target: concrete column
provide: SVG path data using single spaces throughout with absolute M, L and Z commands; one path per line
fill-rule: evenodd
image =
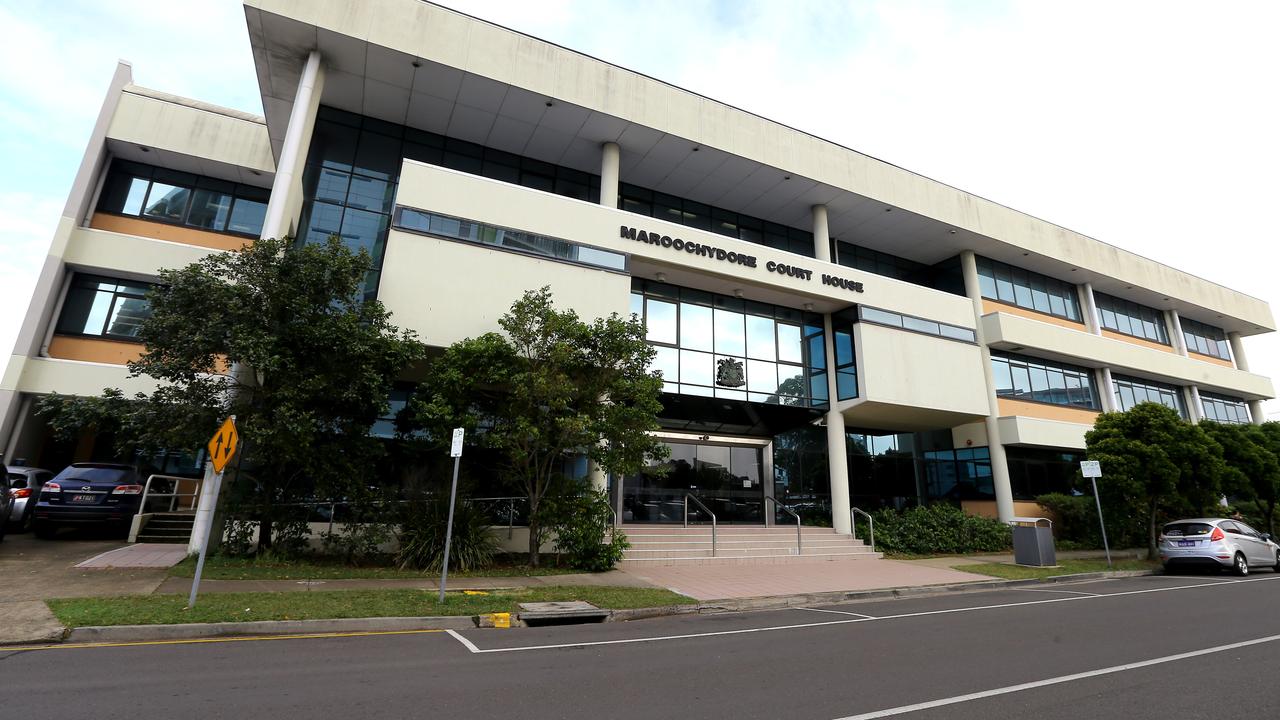
M 1263 404 L 1262 400 L 1251 400 L 1248 404 L 1253 424 L 1258 425 L 1263 424 L 1266 420 Z
M 302 173 L 311 139 L 324 81 L 324 72 L 320 53 L 313 49 L 308 56 L 299 79 L 281 152 L 276 164 L 276 170 L 261 235 L 262 238 L 279 238 L 290 234 L 301 210 L 302 200 Z
M 1188 355 L 1188 350 L 1182 329 L 1178 312 L 1175 310 L 1169 310 L 1165 312 L 1167 322 L 1166 325 L 1172 336 L 1171 338 L 1175 351 L 1184 357 Z
M 851 507 L 844 417 L 838 410 L 838 399 L 836 379 L 833 324 L 830 314 L 824 315 L 825 349 L 827 372 L 829 409 L 825 417 L 828 452 L 829 479 L 832 507 L 832 527 L 838 534 L 852 534 L 850 511 Z
M 832 262 L 827 207 L 820 204 L 812 206 L 812 226 L 814 242 L 815 259 L 826 262 Z
M 1015 516 L 1013 506 L 1011 483 L 1005 450 L 1001 443 L 998 425 L 999 409 L 990 352 L 985 340 L 982 322 L 983 307 L 975 254 L 972 250 L 961 252 L 961 259 L 966 293 L 972 302 L 976 324 L 976 339 L 980 350 L 989 408 L 988 414 L 985 420 L 998 516 L 1001 521 L 1007 521 Z
M 1199 423 L 1203 418 L 1203 407 L 1201 398 L 1199 394 L 1197 385 L 1186 386 L 1186 396 L 1188 400 L 1188 414 L 1189 420 L 1193 423 Z
M 607 489 L 607 474 L 594 462 L 588 460 L 588 476 L 592 489 L 599 491 L 603 491 Z
M 1101 329 L 1100 316 L 1096 305 L 1096 301 L 1091 284 L 1087 282 L 1078 286 L 1084 305 L 1084 318 L 1086 326 L 1089 332 L 1097 335 L 1101 335 Z
M 618 205 L 620 174 L 620 148 L 618 144 L 613 142 L 602 143 L 601 166 L 600 205 L 615 209 Z
M 1242 371 L 1249 371 L 1249 366 L 1244 349 L 1242 336 L 1237 332 L 1230 332 L 1227 335 L 1234 363 L 1236 368 Z
M 1098 369 L 1101 380 L 1098 390 L 1101 403 L 1104 412 L 1114 412 L 1119 410 L 1116 400 L 1114 386 L 1109 366 Z

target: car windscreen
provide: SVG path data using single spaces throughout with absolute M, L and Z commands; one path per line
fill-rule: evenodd
M 59 476 L 58 480 L 77 480 L 95 483 L 112 483 L 123 482 L 132 480 L 130 470 L 119 468 L 85 467 L 67 467 Z
M 1172 523 L 1165 526 L 1162 531 L 1164 535 L 1172 537 L 1184 537 L 1206 535 L 1212 532 L 1213 526 L 1207 523 Z

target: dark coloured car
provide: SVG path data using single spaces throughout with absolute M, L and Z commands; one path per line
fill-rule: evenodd
M 52 538 L 60 527 L 91 526 L 102 526 L 116 533 L 127 533 L 134 515 L 138 513 L 142 497 L 144 480 L 135 467 L 129 465 L 101 463 L 74 463 L 43 485 L 35 508 L 32 528 L 38 538 Z

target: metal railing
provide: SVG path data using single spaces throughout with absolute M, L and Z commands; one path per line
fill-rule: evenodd
M 193 512 L 198 509 L 201 480 L 196 478 L 173 476 L 157 474 L 152 474 L 146 480 L 138 510 L 137 515 L 147 514 L 147 502 L 149 498 L 159 498 L 166 497 L 170 498 L 169 512 L 174 512 L 178 510 L 178 498 L 185 497 L 190 497 L 194 498 L 188 510 Z M 156 492 L 151 492 L 153 481 L 157 479 L 167 481 L 173 481 L 173 492 L 162 493 Z M 195 490 L 190 493 L 177 492 L 180 488 L 182 482 L 195 483 Z
M 717 556 L 717 519 L 715 513 L 710 510 L 697 496 L 691 493 L 685 493 L 684 498 L 684 527 L 688 528 L 689 504 L 691 498 L 693 502 L 711 517 L 712 537 L 712 557 Z
M 851 507 L 850 513 L 851 515 L 851 532 L 853 539 L 857 539 L 856 530 L 856 518 L 859 513 L 867 519 L 870 536 L 870 547 L 873 553 L 875 549 L 874 534 L 874 521 L 871 515 L 867 512 L 856 507 Z
M 772 501 L 776 507 L 785 511 L 795 518 L 796 524 L 796 555 L 802 555 L 802 542 L 801 519 L 800 515 L 794 510 L 788 506 L 782 503 L 775 498 L 770 496 L 765 496 L 765 502 Z

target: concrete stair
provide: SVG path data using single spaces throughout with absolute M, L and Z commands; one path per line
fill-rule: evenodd
M 140 530 L 136 542 L 143 543 L 178 543 L 185 544 L 189 543 L 194 523 L 194 513 L 154 513 Z
M 750 565 L 803 563 L 878 558 L 882 555 L 871 550 L 862 540 L 837 534 L 831 528 L 801 527 L 801 550 L 798 554 L 795 526 L 720 526 L 717 530 L 716 554 L 712 556 L 712 532 L 710 526 L 624 525 L 621 529 L 626 535 L 631 545 L 620 564 L 623 569 L 659 566 L 714 565 Z

